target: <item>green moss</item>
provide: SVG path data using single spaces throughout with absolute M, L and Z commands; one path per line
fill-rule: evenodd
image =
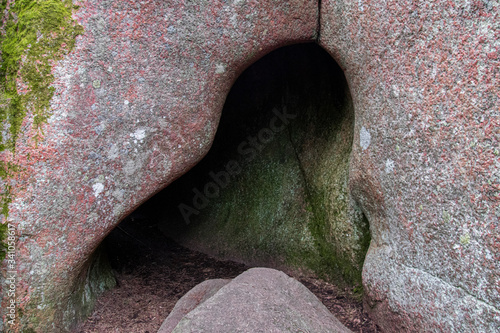
M 464 233 L 464 234 L 460 236 L 460 243 L 465 246 L 468 245 L 469 245 L 470 241 L 471 237 L 470 239 L 470 234 L 468 233 Z
M 26 329 L 24 329 L 23 328 L 22 333 L 37 333 L 34 329 L 30 328 Z
M 300 253 L 304 257 L 303 231 L 307 230 L 305 213 L 292 206 L 301 198 L 300 191 L 302 185 L 296 171 L 292 170 L 293 160 L 289 160 L 278 163 L 262 155 L 263 159 L 259 159 L 245 166 L 244 172 L 227 187 L 221 191 L 220 197 L 212 200 L 211 207 L 201 211 L 201 215 L 193 219 L 189 233 L 184 235 L 185 239 L 210 245 L 213 250 L 212 254 L 221 257 L 230 252 L 235 259 L 244 260 L 257 264 L 266 262 L 283 263 L 296 253 Z M 278 140 L 274 145 L 278 146 L 282 142 Z M 283 167 L 290 172 L 281 172 Z M 289 221 L 304 221 L 293 223 Z
M 326 280 L 342 282 L 361 291 L 361 274 L 363 262 L 370 242 L 369 224 L 363 214 L 350 203 L 347 189 L 348 163 L 352 140 L 344 137 L 350 137 L 350 123 L 352 119 L 346 116 L 345 122 L 328 120 L 333 107 L 329 103 L 324 111 L 316 110 L 305 112 L 290 126 L 290 130 L 276 135 L 273 142 L 267 145 L 251 163 L 239 160 L 240 164 L 244 166 L 243 173 L 221 192 L 220 197 L 211 200 L 211 206 L 201 211 L 201 215 L 194 218 L 188 232 L 184 234 L 185 244 L 206 251 L 221 258 L 228 257 L 252 264 L 268 264 L 312 272 Z M 198 186 L 200 190 L 211 179 L 207 178 L 192 186 Z
M 451 216 L 449 212 L 445 211 L 444 210 L 442 214 L 443 220 L 446 223 L 450 222 L 451 218 Z
M 51 72 L 54 61 L 59 60 L 74 48 L 76 36 L 82 33 L 82 28 L 71 18 L 73 7 L 71 0 L 16 0 L 10 11 L 1 45 L 2 57 L 2 64 L 0 68 L 1 96 L 2 113 L 0 121 L 9 123 L 10 139 L 5 143 L 6 138 L 0 137 L 4 149 L 14 147 L 21 125 L 26 114 L 27 108 L 32 108 L 34 115 L 34 125 L 38 130 L 49 115 L 50 103 L 55 88 L 51 87 L 54 78 Z M 21 88 L 24 84 L 25 88 Z
M 4 21 L 3 32 L 0 37 L 1 47 L 0 84 L 0 152 L 8 149 L 15 153 L 15 144 L 28 109 L 33 113 L 33 125 L 37 131 L 42 131 L 41 126 L 50 115 L 50 101 L 54 93 L 52 69 L 53 64 L 73 49 L 76 36 L 83 32 L 83 28 L 72 19 L 72 12 L 75 7 L 70 0 L 15 0 L 6 11 L 7 0 L 2 0 L 0 10 L 6 16 Z M 3 181 L 1 204 L 2 214 L 8 217 L 8 205 L 11 201 L 11 188 L 6 181 L 13 168 L 2 163 L 0 167 L 0 175 Z M 0 229 L 0 240 L 5 238 L 4 232 Z
M 313 238 L 318 255 L 308 262 L 311 269 L 323 279 L 332 281 L 341 282 L 345 284 L 361 290 L 361 275 L 362 267 L 367 250 L 371 240 L 368 222 L 362 214 L 354 218 L 346 219 L 346 213 L 348 209 L 346 202 L 338 201 L 332 203 L 329 199 L 328 193 L 323 190 L 314 189 L 308 191 L 307 197 L 308 205 L 312 214 L 308 226 Z M 338 223 L 347 223 L 346 221 L 357 224 L 353 226 L 351 233 L 357 235 L 352 240 L 338 241 L 339 235 L 336 235 L 333 227 Z M 333 205 L 334 209 L 330 206 Z
M 98 296 L 107 290 L 111 289 L 116 286 L 116 280 L 114 276 L 105 251 L 101 244 L 88 259 L 81 269 L 80 273 L 74 281 L 70 281 L 63 282 L 59 285 L 44 285 L 43 289 L 36 289 L 30 296 L 30 300 L 25 309 L 27 316 L 21 316 L 18 311 L 19 324 L 21 331 L 32 330 L 36 332 L 51 332 L 55 331 L 68 332 L 74 328 L 74 325 L 84 321 L 92 311 Z M 44 295 L 60 294 L 61 288 L 66 283 L 62 296 L 57 299 L 44 297 Z M 62 323 L 62 327 L 53 328 L 52 323 Z M 71 283 L 72 287 L 68 292 L 67 283 Z
M 68 331 L 73 325 L 84 320 L 92 313 L 97 297 L 105 291 L 111 289 L 117 284 L 114 276 L 105 251 L 102 244 L 96 250 L 89 260 L 75 283 L 66 308 L 63 312 L 63 324 Z

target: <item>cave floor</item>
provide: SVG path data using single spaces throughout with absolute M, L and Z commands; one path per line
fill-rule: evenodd
M 105 243 L 117 282 L 117 287 L 104 293 L 98 298 L 93 312 L 86 321 L 73 331 L 73 333 L 110 332 L 145 333 L 156 333 L 164 320 L 173 308 L 177 300 L 198 284 L 208 279 L 223 278 L 229 279 L 235 277 L 250 267 L 230 261 L 220 261 L 200 252 L 192 251 L 177 244 L 158 231 L 155 225 L 148 225 L 139 219 L 132 218 L 114 230 Z M 349 290 L 345 290 L 321 280 L 302 276 L 294 276 L 315 294 L 323 303 L 343 324 L 354 332 L 371 333 L 380 331 L 363 310 L 361 301 L 357 300 Z

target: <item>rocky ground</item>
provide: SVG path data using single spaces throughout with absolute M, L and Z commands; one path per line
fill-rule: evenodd
M 222 278 L 233 278 L 249 268 L 243 264 L 227 261 L 220 261 L 201 253 L 184 248 L 164 236 L 153 226 L 140 225 L 137 221 L 128 221 L 115 229 L 106 241 L 108 252 L 116 277 L 118 286 L 102 295 L 98 300 L 94 311 L 86 321 L 72 333 L 116 332 L 139 333 L 156 333 L 159 328 L 172 309 L 179 298 L 196 285 L 207 279 Z M 318 297 L 325 305 L 343 324 L 354 332 L 367 333 L 381 332 L 362 309 L 362 305 L 349 290 L 344 290 L 326 282 L 309 277 L 296 277 Z

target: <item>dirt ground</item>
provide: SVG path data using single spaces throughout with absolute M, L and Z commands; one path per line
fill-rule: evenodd
M 145 224 L 133 218 L 119 225 L 108 237 L 105 243 L 108 249 L 108 253 L 117 281 L 117 287 L 105 293 L 98 298 L 94 311 L 82 325 L 73 331 L 73 333 L 115 332 L 126 333 L 156 333 L 164 320 L 173 308 L 178 299 L 196 285 L 208 279 L 223 278 L 233 278 L 249 268 L 243 264 L 227 261 L 220 261 L 201 253 L 184 248 L 164 236 L 153 226 Z M 343 324 L 354 332 L 367 333 L 381 332 L 362 309 L 362 304 L 347 290 L 342 290 L 334 285 L 308 277 L 296 277 L 320 299 L 325 305 Z

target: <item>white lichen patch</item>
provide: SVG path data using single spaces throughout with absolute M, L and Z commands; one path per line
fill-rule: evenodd
M 135 143 L 140 142 L 141 144 L 146 136 L 146 130 L 144 129 L 138 129 L 134 132 L 129 135 L 135 139 L 134 142 Z
M 92 187 L 94 191 L 94 196 L 97 197 L 102 193 L 104 189 L 104 185 L 101 183 L 95 183 Z
M 215 73 L 217 74 L 221 74 L 225 72 L 226 70 L 226 65 L 222 64 L 216 64 L 216 66 Z
M 360 145 L 364 151 L 365 150 L 369 147 L 369 146 L 371 142 L 371 136 L 368 130 L 363 126 L 361 129 L 360 134 Z
M 394 161 L 390 159 L 387 159 L 385 165 L 385 173 L 387 174 L 391 173 L 394 169 L 395 165 Z
M 109 150 L 108 150 L 107 154 L 107 158 L 111 160 L 112 160 L 116 159 L 119 155 L 119 147 L 118 149 L 117 145 L 113 144 Z
M 233 14 L 230 19 L 230 21 L 233 27 L 237 27 L 238 25 L 238 16 L 237 14 Z
M 122 189 L 115 189 L 112 193 L 113 198 L 120 202 L 124 200 L 125 191 Z
M 123 169 L 126 175 L 129 176 L 130 176 L 136 173 L 137 170 L 140 169 L 140 165 L 138 165 L 134 160 L 131 160 L 127 161 Z
M 398 98 L 400 95 L 400 91 L 398 86 L 396 85 L 392 85 L 392 90 L 391 92 L 393 97 Z
M 113 214 L 115 217 L 119 217 L 123 215 L 125 211 L 125 209 L 122 205 L 118 205 L 113 208 Z
M 93 212 L 89 214 L 87 218 L 87 222 L 90 224 L 94 224 L 98 222 L 99 220 L 99 215 L 95 212 Z
M 365 9 L 363 0 L 358 0 L 358 8 L 360 12 L 363 12 Z

